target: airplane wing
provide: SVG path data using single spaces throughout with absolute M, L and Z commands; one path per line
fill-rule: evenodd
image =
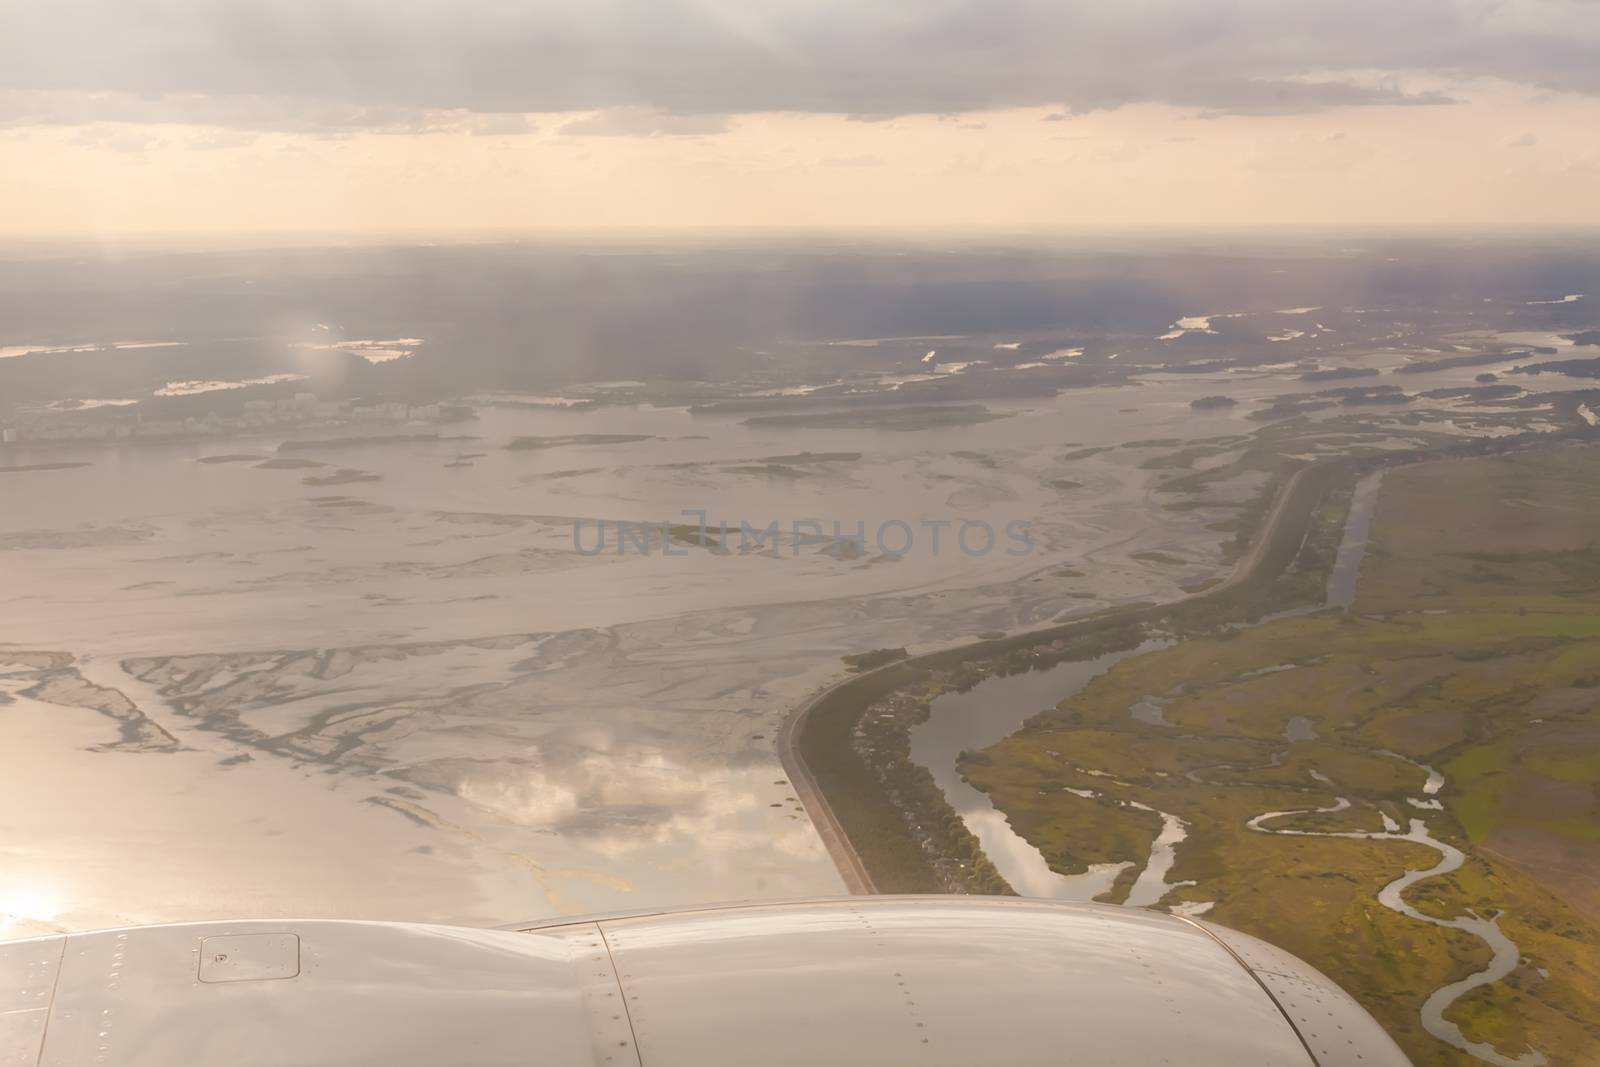
M 122 929 L 0 943 L 0 1064 L 4 1067 L 513 1067 L 816 1067 L 1125 1064 L 1387 1067 L 1409 1061 L 1363 1009 L 1316 970 L 1263 942 L 1214 925 L 1138 909 L 1002 898 L 950 897 L 860 897 L 773 904 L 733 905 L 549 922 L 500 931 L 416 924 L 324 920 L 215 922 Z

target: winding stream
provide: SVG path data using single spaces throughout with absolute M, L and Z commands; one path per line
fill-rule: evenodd
M 956 767 L 961 751 L 985 749 L 1017 731 L 1029 717 L 1070 697 L 1125 658 L 1165 647 L 1171 642 L 1149 641 L 1136 648 L 1012 676 L 991 676 L 965 692 L 944 694 L 932 701 L 928 719 L 910 731 L 910 758 L 928 769 L 949 802 L 1009 884 L 1024 896 L 1087 901 L 1106 893 L 1131 862 L 1092 865 L 1084 874 L 1064 875 L 1051 869 L 1039 850 L 1015 832 L 987 795 L 964 781 Z M 1411 818 L 1405 831 L 1385 813 L 1382 832 L 1326 832 L 1274 829 L 1264 824 L 1288 815 L 1344 811 L 1352 805 L 1342 796 L 1325 808 L 1267 812 L 1248 820 L 1249 828 L 1261 833 L 1412 841 L 1438 851 L 1440 862 L 1424 871 L 1408 870 L 1378 891 L 1378 903 L 1414 920 L 1469 932 L 1489 945 L 1494 955 L 1486 969 L 1435 990 L 1421 1006 L 1422 1023 L 1431 1035 L 1483 1061 L 1503 1067 L 1537 1067 L 1547 1062 L 1535 1049 L 1513 1059 L 1484 1043 L 1471 1042 L 1444 1014 L 1449 1005 L 1472 990 L 1506 977 L 1521 959 L 1516 945 L 1498 928 L 1498 916 L 1485 918 L 1470 912 L 1449 921 L 1425 915 L 1404 901 L 1404 892 L 1418 882 L 1456 870 L 1465 862 L 1461 851 L 1434 838 L 1421 818 Z M 1349 608 L 1354 601 L 1361 564 L 1367 549 L 1383 471 L 1363 476 L 1357 483 L 1323 606 Z M 1125 905 L 1150 907 L 1159 904 L 1175 885 L 1166 881 L 1188 829 L 1180 817 L 1134 802 L 1122 802 L 1159 814 L 1163 823 Z M 1439 771 L 1391 752 L 1383 753 L 1426 771 L 1421 797 L 1408 799 L 1415 809 L 1442 810 L 1436 795 L 1446 783 Z M 1149 698 L 1129 710 L 1133 717 L 1154 727 L 1163 726 L 1160 698 Z M 1290 742 L 1315 737 L 1309 721 L 1297 716 L 1285 728 Z M 1174 911 L 1200 915 L 1208 905 L 1179 905 Z M 1092 789 L 1070 789 L 1074 794 L 1091 799 L 1101 795 Z M 1270 618 L 1309 613 L 1315 607 L 1296 609 Z M 1313 770 L 1315 780 L 1331 786 L 1329 779 Z
M 1521 956 L 1514 942 L 1498 928 L 1498 915 L 1485 918 L 1469 911 L 1454 919 L 1441 919 L 1418 911 L 1403 899 L 1406 891 L 1418 882 L 1456 870 L 1464 864 L 1463 852 L 1433 837 L 1422 818 L 1410 818 L 1408 831 L 1402 833 L 1394 820 L 1384 814 L 1385 830 L 1374 832 L 1271 829 L 1264 824 L 1290 815 L 1344 811 L 1351 806 L 1347 798 L 1340 796 L 1328 807 L 1290 811 L 1270 811 L 1254 817 L 1246 824 L 1253 831 L 1280 835 L 1410 841 L 1438 851 L 1440 861 L 1426 870 L 1408 870 L 1383 887 L 1376 896 L 1380 904 L 1415 921 L 1461 930 L 1482 939 L 1493 952 L 1487 968 L 1435 990 L 1420 1008 L 1423 1026 L 1431 1035 L 1483 1061 L 1503 1067 L 1537 1067 L 1548 1062 L 1536 1049 L 1514 1058 L 1503 1055 L 1490 1044 L 1469 1041 L 1456 1024 L 1444 1018 L 1445 1009 L 1471 990 L 1505 978 L 1517 965 Z M 1436 793 L 1444 784 L 1443 776 L 1433 769 L 1424 767 L 1429 773 L 1423 792 Z

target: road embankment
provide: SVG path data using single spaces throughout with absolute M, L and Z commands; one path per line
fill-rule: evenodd
M 1574 439 L 1595 439 L 1596 432 L 1582 426 L 1568 432 L 1523 434 L 1495 439 L 1475 439 L 1447 448 L 1337 458 L 1294 468 L 1280 478 L 1273 500 L 1248 547 L 1217 586 L 1162 603 L 1139 603 L 1106 609 L 1072 620 L 1006 636 L 937 649 L 848 677 L 817 692 L 790 713 L 778 734 L 779 757 L 850 893 L 939 892 L 942 886 L 906 821 L 854 744 L 857 725 L 867 708 L 895 693 L 912 688 L 933 672 L 972 663 L 1044 659 L 1046 646 L 1081 645 L 1130 625 L 1160 626 L 1183 634 L 1249 620 L 1288 606 L 1277 583 L 1295 561 L 1330 490 L 1380 468 L 1456 456 L 1497 454 Z

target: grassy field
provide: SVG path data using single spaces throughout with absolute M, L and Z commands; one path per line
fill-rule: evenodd
M 1376 903 L 1375 892 L 1406 869 L 1432 867 L 1438 853 L 1409 841 L 1280 837 L 1252 832 L 1245 821 L 1265 811 L 1327 807 L 1337 794 L 1353 802 L 1346 811 L 1284 819 L 1283 828 L 1368 830 L 1422 816 L 1434 836 L 1467 852 L 1462 870 L 1415 885 L 1409 902 L 1428 915 L 1495 915 L 1524 958 L 1511 976 L 1459 1000 L 1447 1014 L 1470 1037 L 1513 1055 L 1532 1046 L 1556 1064 L 1597 1062 L 1600 1042 L 1600 448 L 1566 447 L 1487 458 L 1446 460 L 1397 469 L 1387 476 L 1354 607 L 1190 640 L 1126 661 L 1018 734 L 964 762 L 963 769 L 1057 869 L 1073 874 L 1089 863 L 1134 861 L 1109 897 L 1121 900 L 1148 851 L 1154 817 L 1116 802 L 1134 800 L 1180 816 L 1190 827 L 1168 881 L 1180 883 L 1164 904 L 1212 902 L 1208 917 L 1279 943 L 1330 974 L 1374 1011 L 1419 1065 L 1474 1062 L 1423 1031 L 1417 1010 L 1431 990 L 1483 967 L 1489 951 L 1477 937 L 1406 918 Z M 1444 773 L 1439 810 L 1419 806 L 1425 772 L 1420 763 Z M 1159 696 L 1167 726 L 1140 723 L 1128 709 Z M 1068 788 L 1099 791 L 1099 800 L 1073 795 Z

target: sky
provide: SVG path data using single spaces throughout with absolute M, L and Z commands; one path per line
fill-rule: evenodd
M 731 228 L 1425 226 L 1600 225 L 1600 0 L 667 0 L 0 0 L 0 237 L 337 232 L 358 234 Z

